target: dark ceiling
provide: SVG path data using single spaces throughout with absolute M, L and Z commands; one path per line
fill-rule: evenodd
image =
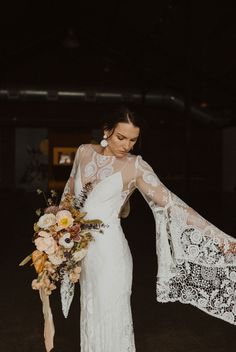
M 0 36 L 1 88 L 29 87 L 33 88 L 46 87 L 74 88 L 93 87 L 100 89 L 134 89 L 141 92 L 158 91 L 173 92 L 189 99 L 199 105 L 207 104 L 206 110 L 225 116 L 234 116 L 236 112 L 235 83 L 236 79 L 236 40 L 235 1 L 158 1 L 153 2 L 93 1 L 67 1 L 63 3 L 55 1 L 37 2 L 23 0 L 16 2 L 10 2 L 1 7 L 0 20 Z

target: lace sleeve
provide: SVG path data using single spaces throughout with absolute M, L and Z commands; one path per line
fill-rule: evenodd
M 158 259 L 157 290 L 157 300 L 161 302 L 174 301 L 178 300 L 184 303 L 190 303 L 199 308 L 212 315 L 225 320 L 236 325 L 236 303 L 235 299 L 236 285 L 236 240 L 219 229 L 205 219 L 173 193 L 164 186 L 152 169 L 140 156 L 137 156 L 135 165 L 136 173 L 136 186 L 145 198 L 152 210 L 156 223 L 156 244 Z
M 77 149 L 76 153 L 72 168 L 70 174 L 70 176 L 64 188 L 61 199 L 63 199 L 65 195 L 65 194 L 69 193 L 74 194 L 74 180 L 78 169 L 80 156 L 82 146 L 81 146 Z

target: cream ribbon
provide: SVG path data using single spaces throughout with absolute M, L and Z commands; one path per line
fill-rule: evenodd
M 45 292 L 42 288 L 40 289 L 39 290 L 40 298 L 42 302 L 42 307 L 44 318 L 44 336 L 46 351 L 49 352 L 52 350 L 54 345 L 53 342 L 55 330 L 53 320 L 53 318 L 50 306 L 49 296 L 45 294 Z

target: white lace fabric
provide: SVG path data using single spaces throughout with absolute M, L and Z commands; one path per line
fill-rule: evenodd
M 236 258 L 234 248 L 236 240 L 223 232 L 206 220 L 164 186 L 152 169 L 141 157 L 129 154 L 121 159 L 110 156 L 104 156 L 96 152 L 93 145 L 82 145 L 78 149 L 71 173 L 64 192 L 71 192 L 78 196 L 82 188 L 89 181 L 94 186 L 84 206 L 88 218 L 99 218 L 109 225 L 102 236 L 98 234 L 83 262 L 81 280 L 81 352 L 111 352 L 111 341 L 121 341 L 113 345 L 113 352 L 135 352 L 130 299 L 132 280 L 132 259 L 130 251 L 119 221 L 119 212 L 129 195 L 137 188 L 142 194 L 152 210 L 156 224 L 156 246 L 158 261 L 157 286 L 157 298 L 159 302 L 178 301 L 185 303 L 189 303 L 214 316 L 236 324 Z M 126 325 L 127 333 L 123 330 Z

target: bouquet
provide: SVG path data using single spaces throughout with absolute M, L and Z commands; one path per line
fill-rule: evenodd
M 32 288 L 39 291 L 43 306 L 43 310 L 45 322 L 44 333 L 46 349 L 49 352 L 53 347 L 54 326 L 49 301 L 49 296 L 60 282 L 60 289 L 63 315 L 67 317 L 74 293 L 74 284 L 79 281 L 81 270 L 81 262 L 87 253 L 90 242 L 94 240 L 91 230 L 103 233 L 104 223 L 97 219 L 87 220 L 85 218 L 86 213 L 81 211 L 88 194 L 92 187 L 91 183 L 87 183 L 82 190 L 80 196 L 76 198 L 69 193 L 64 196 L 58 206 L 56 201 L 57 197 L 56 191 L 51 190 L 51 197 L 47 199 L 45 195 L 41 190 L 37 190 L 38 194 L 42 194 L 44 196 L 47 206 L 44 210 L 38 209 L 36 212 L 39 217 L 38 221 L 34 225 L 33 242 L 37 248 L 19 264 L 24 265 L 31 260 L 37 274 L 37 278 L 32 281 Z

